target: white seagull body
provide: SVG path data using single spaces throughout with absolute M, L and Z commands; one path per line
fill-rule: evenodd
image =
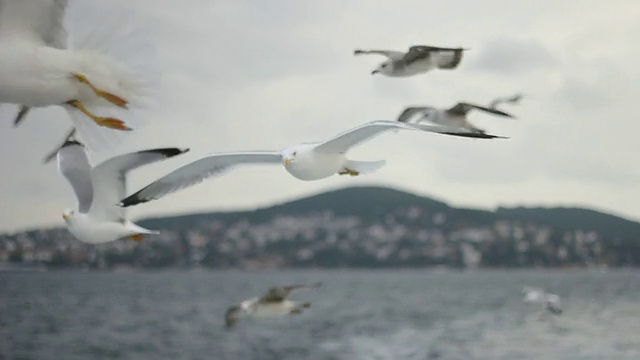
M 427 122 L 438 125 L 454 127 L 459 129 L 468 131 L 475 134 L 484 135 L 485 138 L 500 138 L 500 136 L 490 135 L 483 130 L 476 127 L 468 121 L 467 116 L 468 112 L 475 109 L 495 115 L 513 118 L 513 116 L 499 110 L 468 103 L 461 102 L 448 109 L 422 106 L 406 107 L 397 118 L 398 122 L 418 125 L 424 122 Z
M 282 316 L 292 314 L 297 314 L 302 313 L 303 309 L 311 306 L 311 302 L 299 302 L 286 299 L 292 291 L 302 289 L 309 289 L 321 286 L 320 282 L 312 285 L 302 285 L 282 286 L 274 287 L 268 290 L 266 294 L 259 298 L 258 297 L 243 301 L 239 304 L 231 307 L 226 311 L 225 318 L 225 324 L 227 328 L 235 326 L 241 315 L 250 315 L 260 317 L 265 317 Z
M 526 303 L 533 304 L 539 306 L 550 313 L 558 315 L 562 313 L 562 310 L 560 306 L 560 298 L 557 294 L 546 293 L 543 289 L 539 288 L 529 287 L 525 287 L 523 290 L 524 296 L 523 301 Z
M 93 244 L 109 242 L 128 237 L 134 240 L 142 240 L 142 236 L 148 234 L 157 234 L 157 232 L 142 228 L 127 219 L 125 210 L 117 205 L 118 201 L 126 195 L 126 175 L 129 170 L 151 163 L 181 154 L 188 150 L 169 148 L 149 150 L 117 156 L 106 161 L 95 167 L 91 167 L 85 148 L 81 143 L 73 140 L 68 140 L 57 153 L 59 170 L 69 182 L 75 192 L 78 202 L 78 212 L 68 209 L 63 212 L 63 217 L 70 233 L 80 241 Z
M 63 23 L 69 4 L 69 0 L 0 0 L 0 85 L 0 103 L 11 103 L 21 106 L 14 125 L 22 121 L 32 107 L 43 107 L 60 104 L 68 111 L 81 138 L 92 146 L 94 142 L 103 140 L 104 133 L 98 130 L 98 126 L 122 130 L 131 130 L 118 117 L 128 106 L 135 106 L 147 96 L 153 81 L 149 78 L 153 62 L 147 59 L 151 54 L 147 52 L 151 42 L 146 39 L 140 39 L 141 32 L 136 32 L 129 18 L 120 14 L 118 19 L 110 18 L 109 13 L 101 13 L 91 25 L 94 29 L 86 29 L 89 36 L 71 49 L 67 47 L 67 31 Z M 137 65 L 144 61 L 148 69 Z
M 380 74 L 391 77 L 406 77 L 427 72 L 434 69 L 454 69 L 458 66 L 462 59 L 464 51 L 469 49 L 457 48 L 444 48 L 428 46 L 412 46 L 406 53 L 397 51 L 385 50 L 355 50 L 353 55 L 372 54 L 383 55 L 389 59 L 381 64 L 370 74 Z
M 346 154 L 350 148 L 384 132 L 391 130 L 419 130 L 457 136 L 465 136 L 476 137 L 476 135 L 465 130 L 443 126 L 423 126 L 419 127 L 392 121 L 373 121 L 347 131 L 325 142 L 311 143 L 296 145 L 279 152 L 273 151 L 225 153 L 210 155 L 177 169 L 123 200 L 120 205 L 126 207 L 161 198 L 166 195 L 196 184 L 211 176 L 219 175 L 233 166 L 245 163 L 282 163 L 287 171 L 296 178 L 305 181 L 313 181 L 323 179 L 337 174 L 355 176 L 372 172 L 383 166 L 386 161 L 358 161 L 347 159 Z

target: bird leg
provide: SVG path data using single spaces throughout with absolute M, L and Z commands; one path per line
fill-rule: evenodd
M 122 108 L 127 108 L 128 101 L 118 96 L 106 91 L 100 89 L 96 87 L 82 74 L 72 73 L 73 78 L 81 83 L 85 84 L 93 90 L 97 96 L 101 97 L 110 102 Z
M 114 118 L 108 117 L 101 117 L 97 116 L 92 113 L 81 103 L 77 100 L 72 100 L 65 103 L 75 108 L 83 113 L 95 121 L 98 125 L 114 129 L 121 130 L 133 130 L 125 125 L 123 121 Z
M 337 174 L 342 175 L 358 176 L 359 174 L 359 172 L 348 168 L 343 168 L 345 169 Z
M 142 234 L 133 234 L 128 236 L 129 238 L 137 242 L 139 242 L 143 241 L 144 237 Z

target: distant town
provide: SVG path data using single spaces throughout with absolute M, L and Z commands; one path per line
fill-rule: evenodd
M 390 189 L 369 187 L 343 189 L 260 210 L 244 212 L 200 214 L 141 221 L 142 225 L 162 231 L 159 236 L 150 236 L 140 243 L 127 239 L 100 245 L 89 245 L 77 241 L 63 228 L 38 230 L 0 236 L 0 270 L 36 270 L 72 268 L 81 269 L 172 268 L 254 269 L 261 268 L 422 268 L 439 266 L 457 268 L 536 267 L 591 267 L 600 268 L 630 266 L 640 266 L 640 224 L 613 216 L 583 209 L 500 209 L 493 211 L 453 208 L 441 202 Z

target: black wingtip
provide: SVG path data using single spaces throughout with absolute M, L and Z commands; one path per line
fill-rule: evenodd
M 139 196 L 141 191 L 140 191 L 136 193 L 135 193 L 124 199 L 119 203 L 117 205 L 124 208 L 148 202 L 152 199 L 149 199 L 143 198 Z
M 84 146 L 84 144 L 83 144 L 77 140 L 67 139 L 60 148 L 61 149 L 66 147 L 71 146 L 77 145 L 85 147 Z
M 187 148 L 158 148 L 160 149 L 149 150 L 152 152 L 160 154 L 167 158 L 173 157 L 187 152 L 191 149 Z

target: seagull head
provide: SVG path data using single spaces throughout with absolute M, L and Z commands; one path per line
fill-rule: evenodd
M 297 161 L 300 151 L 299 147 L 292 147 L 287 149 L 282 152 L 282 161 L 285 166 L 291 165 Z
M 68 223 L 73 220 L 73 219 L 75 215 L 75 211 L 71 209 L 65 209 L 63 212 L 62 216 L 65 221 L 66 222 Z
M 371 76 L 379 73 L 386 75 L 387 75 L 391 74 L 393 67 L 391 61 L 386 61 L 382 63 L 379 66 L 371 72 Z

